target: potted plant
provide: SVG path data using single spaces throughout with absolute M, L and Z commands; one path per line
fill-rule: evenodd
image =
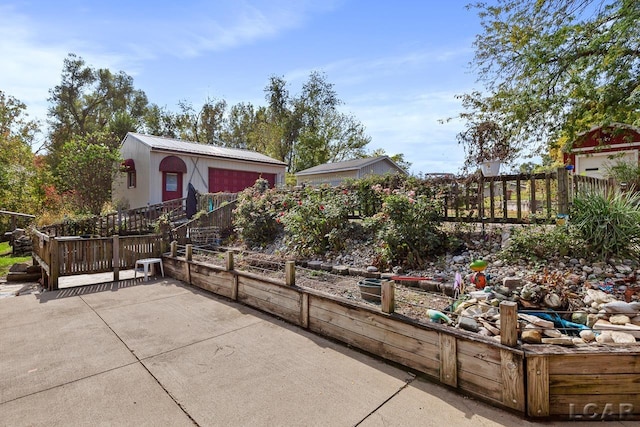
M 482 121 L 484 122 L 470 124 L 465 131 L 458 134 L 458 142 L 463 145 L 465 152 L 465 170 L 469 167 L 476 166 L 480 167 L 484 176 L 495 176 L 499 175 L 500 165 L 504 162 L 512 159 L 515 155 L 516 151 L 510 142 L 509 134 L 497 123 L 493 121 Z

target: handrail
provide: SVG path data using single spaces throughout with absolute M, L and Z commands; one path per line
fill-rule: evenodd
M 6 215 L 23 217 L 30 218 L 35 218 L 35 215 L 27 214 L 23 213 L 0 210 L 0 214 L 4 214 Z

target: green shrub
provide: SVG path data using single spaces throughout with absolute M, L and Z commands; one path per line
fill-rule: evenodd
M 498 253 L 498 257 L 512 261 L 523 260 L 536 262 L 543 261 L 555 256 L 577 254 L 582 246 L 571 236 L 570 229 L 565 226 L 529 225 L 524 227 L 514 228 L 512 229 L 508 245 Z
M 246 243 L 251 246 L 264 246 L 272 242 L 282 230 L 282 227 L 278 220 L 279 212 L 286 208 L 287 202 L 285 198 L 277 193 L 276 189 L 269 189 L 267 180 L 262 179 L 258 179 L 254 185 L 246 189 L 240 193 L 236 209 L 234 211 L 234 227 L 240 238 Z
M 429 257 L 441 254 L 446 250 L 446 234 L 440 230 L 439 213 L 441 209 L 439 201 L 426 196 L 416 196 L 413 191 L 403 193 L 397 190 L 389 192 L 385 189 L 376 189 L 385 194 L 381 212 L 372 218 L 369 227 L 377 227 L 380 244 L 377 249 L 380 255 L 380 262 L 382 267 L 392 264 L 400 265 L 410 268 L 420 268 L 424 266 Z
M 588 250 L 596 256 L 603 258 L 618 256 L 637 255 L 640 242 L 640 195 L 629 192 L 623 193 L 616 191 L 607 196 L 599 192 L 587 192 L 578 195 L 574 198 L 570 216 L 570 226 L 576 231 L 577 235 L 585 241 Z
M 308 256 L 316 254 L 322 254 L 328 251 L 335 251 L 343 249 L 346 235 L 350 226 L 348 216 L 354 205 L 354 198 L 346 191 L 340 193 L 326 192 L 322 190 L 308 189 L 299 200 L 292 204 L 291 208 L 280 213 L 278 220 L 284 225 L 285 235 L 285 243 L 289 250 L 300 256 Z

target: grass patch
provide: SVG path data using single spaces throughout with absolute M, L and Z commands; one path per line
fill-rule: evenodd
M 6 277 L 7 273 L 8 273 L 11 266 L 16 263 L 21 263 L 23 262 L 30 263 L 32 258 L 30 255 L 26 256 L 16 257 L 12 256 L 12 250 L 8 242 L 2 242 L 0 245 L 0 277 Z

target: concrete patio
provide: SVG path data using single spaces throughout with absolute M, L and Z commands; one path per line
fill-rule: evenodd
M 257 311 L 169 279 L 157 278 L 148 282 L 133 280 L 61 289 L 57 291 L 0 299 L 0 425 L 82 426 L 87 425 L 316 426 L 518 426 L 537 425 L 512 414 L 459 395 L 416 376 L 407 371 L 318 336 Z M 633 425 L 615 421 L 612 425 Z

